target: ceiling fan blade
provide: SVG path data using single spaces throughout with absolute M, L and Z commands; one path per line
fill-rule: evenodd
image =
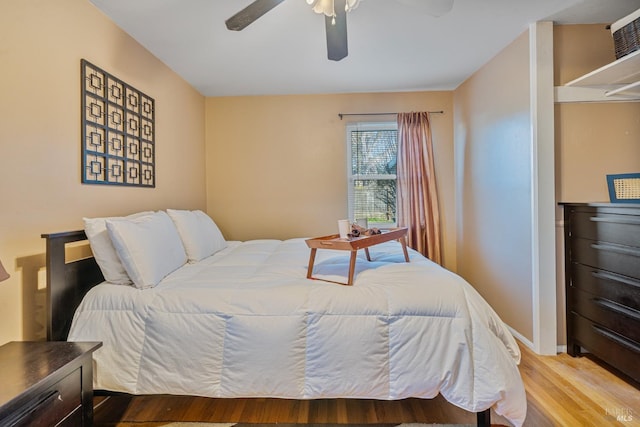
M 339 61 L 348 55 L 347 26 L 345 4 L 346 6 L 346 0 L 335 0 L 335 23 L 333 17 L 325 16 L 325 25 L 327 45 L 328 60 Z
M 229 30 L 238 31 L 243 29 L 285 0 L 256 0 L 224 22 Z

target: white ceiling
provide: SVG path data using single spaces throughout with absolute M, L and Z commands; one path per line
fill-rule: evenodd
M 227 31 L 224 21 L 249 4 L 252 0 L 89 0 L 102 12 L 205 96 L 267 95 L 434 90 L 452 90 L 524 31 L 531 22 L 550 20 L 559 23 L 611 23 L 640 8 L 640 0 L 455 0 L 452 12 L 437 18 L 420 12 L 419 8 L 408 6 L 394 0 L 365 0 L 347 16 L 349 56 L 338 62 L 327 60 L 324 18 L 314 13 L 304 0 L 286 0 L 242 31 Z

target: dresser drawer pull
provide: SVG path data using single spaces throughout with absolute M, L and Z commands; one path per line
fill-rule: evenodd
M 597 217 L 590 217 L 590 221 L 597 222 L 602 222 L 622 224 L 640 225 L 640 219 L 630 218 L 615 218 L 599 217 L 595 216 Z
M 603 244 L 591 243 L 590 247 L 597 250 L 603 250 L 618 253 L 640 257 L 640 251 L 625 247 L 621 246 L 616 246 L 608 244 Z
M 620 345 L 633 351 L 640 354 L 640 346 L 629 340 L 615 333 L 605 329 L 597 325 L 592 325 L 593 330 L 597 333 L 615 342 Z
M 636 287 L 640 287 L 640 283 L 620 276 L 605 272 L 599 271 L 592 271 L 591 274 L 594 277 L 599 279 L 612 281 Z
M 592 301 L 597 305 L 605 309 L 618 313 L 636 320 L 640 322 L 640 312 L 631 308 L 622 305 L 605 299 L 599 298 L 593 298 Z

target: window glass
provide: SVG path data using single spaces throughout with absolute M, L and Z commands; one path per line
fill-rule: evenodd
M 396 169 L 397 147 L 397 123 L 355 123 L 347 126 L 347 140 L 349 164 L 348 176 L 349 212 L 350 220 L 367 219 L 370 227 L 393 227 L 396 223 Z

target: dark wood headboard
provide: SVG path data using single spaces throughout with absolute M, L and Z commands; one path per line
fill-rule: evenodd
M 47 341 L 66 341 L 74 314 L 85 294 L 94 286 L 105 280 L 94 258 L 90 257 L 67 262 L 66 255 L 66 244 L 83 241 L 88 238 L 83 230 L 45 234 L 40 235 L 46 240 L 47 310 Z

